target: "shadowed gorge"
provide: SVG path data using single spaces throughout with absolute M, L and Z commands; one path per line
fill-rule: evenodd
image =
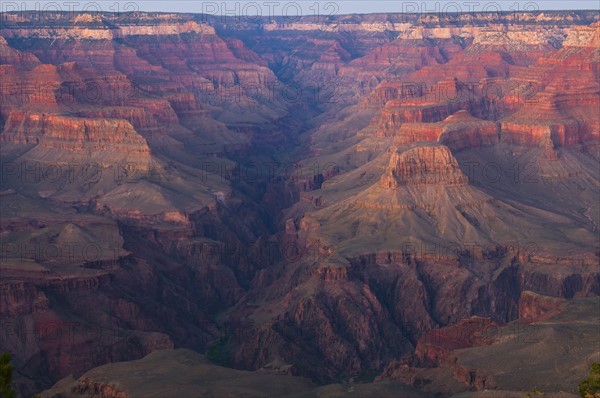
M 543 11 L 502 13 L 337 15 L 326 18 L 258 17 L 251 22 L 198 14 L 158 13 L 0 13 L 0 288 L 1 350 L 10 352 L 15 368 L 14 385 L 19 395 L 51 397 L 232 396 L 340 397 L 344 396 L 423 397 L 520 396 L 538 386 L 550 396 L 576 397 L 578 383 L 600 359 L 597 334 L 600 282 L 600 18 L 597 11 Z

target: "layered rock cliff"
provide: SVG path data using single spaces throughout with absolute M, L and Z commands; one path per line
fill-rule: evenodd
M 403 151 L 395 151 L 392 155 L 390 161 L 390 165 L 386 174 L 381 178 L 381 184 L 385 187 L 393 189 L 403 185 L 434 184 L 439 183 L 451 185 L 465 185 L 468 181 L 467 177 L 462 173 L 458 164 L 447 147 L 441 146 L 415 146 L 411 148 Z

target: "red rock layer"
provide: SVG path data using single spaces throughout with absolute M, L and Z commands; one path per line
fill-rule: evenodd
M 51 148 L 66 149 L 72 151 L 86 150 L 101 151 L 121 151 L 139 153 L 149 153 L 149 149 L 145 140 L 134 129 L 128 121 L 114 119 L 100 119 L 76 118 L 42 114 L 35 114 L 15 111 L 11 112 L 6 123 L 4 132 L 0 137 L 1 141 L 19 144 L 38 144 L 45 148 Z
M 561 311 L 561 307 L 565 304 L 565 300 L 561 298 L 540 295 L 530 291 L 523 291 L 519 300 L 519 318 L 523 320 L 540 320 L 555 315 Z
M 479 119 L 472 116 L 465 110 L 461 110 L 441 121 L 436 123 L 403 123 L 394 137 L 394 144 L 401 145 L 422 141 L 433 142 L 439 142 L 447 146 L 453 151 L 459 151 L 463 149 L 495 145 L 498 141 L 498 129 L 495 123 Z
M 378 378 L 379 380 L 390 379 L 399 380 L 408 384 L 417 384 L 415 369 L 442 367 L 451 369 L 454 378 L 472 389 L 478 390 L 495 388 L 495 383 L 492 376 L 482 374 L 476 370 L 467 368 L 457 363 L 455 355 L 452 351 L 471 347 L 489 345 L 493 342 L 500 325 L 490 319 L 477 317 L 472 317 L 461 321 L 455 325 L 430 331 L 423 335 L 419 340 L 413 354 L 405 356 L 399 360 L 392 361 Z
M 387 188 L 393 189 L 407 185 L 435 184 L 456 185 L 463 185 L 468 183 L 468 179 L 462 172 L 455 158 L 447 147 L 440 145 L 415 145 L 406 150 L 398 149 L 393 153 L 387 170 L 380 180 L 380 184 Z
M 40 64 L 40 61 L 32 53 L 22 52 L 9 46 L 5 38 L 0 35 L 0 65 L 11 65 L 22 68 L 28 70 Z

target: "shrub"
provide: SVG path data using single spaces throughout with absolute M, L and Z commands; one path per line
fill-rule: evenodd
M 11 388 L 12 378 L 12 373 L 14 368 L 10 361 L 11 358 L 9 352 L 4 352 L 0 357 L 0 398 L 14 398 L 16 392 Z
M 600 363 L 593 363 L 590 372 L 590 377 L 586 379 L 581 381 L 579 385 L 579 393 L 582 398 L 600 398 Z

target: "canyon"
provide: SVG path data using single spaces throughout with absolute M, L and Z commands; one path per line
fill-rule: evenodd
M 350 391 L 367 396 L 475 396 L 486 389 L 507 397 L 540 386 L 549 394 L 576 394 L 576 385 L 600 354 L 595 334 L 600 293 L 600 16 L 591 10 L 529 13 L 411 14 L 341 15 L 324 19 L 259 18 L 251 22 L 205 15 L 154 13 L 0 13 L 0 288 L 1 350 L 12 353 L 18 395 L 79 396 L 133 397 L 148 394 L 154 369 L 166 364 L 154 384 L 164 395 L 191 394 L 168 381 L 181 376 L 182 384 L 205 378 L 204 393 L 267 396 L 343 396 Z

